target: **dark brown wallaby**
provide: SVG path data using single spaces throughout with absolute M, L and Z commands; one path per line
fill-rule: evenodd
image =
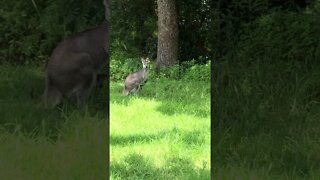
M 126 96 L 127 95 L 131 92 L 135 92 L 135 93 L 139 91 L 141 85 L 147 80 L 148 72 L 148 64 L 150 63 L 149 58 L 141 58 L 142 63 L 143 65 L 143 69 L 134 73 L 128 75 L 126 79 L 125 78 L 124 86 L 122 94 Z
M 63 96 L 69 97 L 71 96 L 76 97 L 78 108 L 84 105 L 92 89 L 96 83 L 98 73 L 100 69 L 109 59 L 109 52 L 108 50 L 109 46 L 108 42 L 109 30 L 108 32 L 109 23 L 108 0 L 104 0 L 105 9 L 105 20 L 98 26 L 94 28 L 78 33 L 71 37 L 67 38 L 58 45 L 54 50 L 47 64 L 46 81 L 46 87 L 43 96 L 43 105 L 46 107 L 54 107 L 59 104 Z

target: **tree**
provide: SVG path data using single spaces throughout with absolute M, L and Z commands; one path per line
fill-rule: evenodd
M 109 6 L 110 8 L 109 4 L 109 0 L 104 0 L 103 3 L 105 7 L 105 19 L 108 21 L 110 21 L 110 11 Z
M 177 62 L 178 52 L 178 16 L 177 11 L 176 4 L 175 0 L 157 0 L 158 12 L 158 45 L 156 65 L 156 72 L 159 72 L 161 67 L 166 67 L 174 64 Z

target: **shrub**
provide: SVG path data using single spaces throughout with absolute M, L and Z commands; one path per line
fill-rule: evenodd
M 202 81 L 210 81 L 211 77 L 211 62 L 210 60 L 205 64 L 201 65 L 197 64 L 195 64 L 186 70 L 186 71 L 183 78 L 187 80 Z
M 114 53 L 110 59 L 110 80 L 113 81 L 121 81 L 125 79 L 127 75 L 131 73 L 139 70 L 142 68 L 141 61 L 139 57 L 131 57 L 123 53 L 121 53 L 117 52 L 119 53 Z

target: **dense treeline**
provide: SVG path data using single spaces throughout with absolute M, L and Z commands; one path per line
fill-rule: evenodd
M 282 1 L 260 0 L 251 1 L 247 0 L 210 1 L 208 0 L 194 1 L 177 0 L 177 4 L 179 23 L 179 57 L 180 61 L 195 59 L 199 62 L 204 62 L 209 59 L 222 57 L 227 54 L 231 54 L 248 45 L 260 47 L 264 44 L 253 44 L 246 41 L 250 38 L 265 38 L 266 30 L 270 37 L 278 33 L 280 37 L 289 36 L 291 32 L 299 33 L 299 29 L 307 23 L 315 21 L 319 11 L 312 1 Z M 103 19 L 103 6 L 100 0 L 89 1 L 39 0 L 24 1 L 20 0 L 15 1 L 1 0 L 1 6 L 0 17 L 2 22 L 0 26 L 1 40 L 1 57 L 2 61 L 25 63 L 45 61 L 57 43 L 64 37 L 97 24 Z M 112 51 L 122 51 L 130 55 L 137 55 L 146 54 L 154 58 L 156 57 L 157 35 L 157 24 L 156 1 L 144 0 L 123 0 L 119 1 L 111 1 L 111 12 L 112 26 L 111 33 Z M 279 38 L 271 38 L 275 40 L 266 43 L 272 47 L 272 43 L 290 45 L 281 41 L 286 40 Z M 275 55 L 293 57 L 292 50 L 284 53 L 277 50 Z M 303 36 L 307 42 L 307 36 Z M 309 44 L 307 46 L 315 47 Z M 262 55 L 258 53 L 254 55 Z
M 53 49 L 57 44 L 60 41 L 65 37 L 94 25 L 103 20 L 104 9 L 101 0 L 87 1 L 75 1 L 53 0 L 25 1 L 21 0 L 15 1 L 10 1 L 2 0 L 1 3 L 1 32 L 1 61 L 7 61 L 13 63 L 23 64 L 28 63 L 34 63 L 47 60 Z
M 21 64 L 33 62 L 46 61 L 52 50 L 61 39 L 71 34 L 93 26 L 99 23 L 103 18 L 103 8 L 101 0 L 87 1 L 66 1 L 62 0 L 54 1 L 24 1 L 20 0 L 16 1 L 10 1 L 2 0 L 1 20 L 5 23 L 1 23 L 1 55 L 2 61 Z M 156 55 L 157 34 L 157 26 L 156 5 L 155 1 L 139 0 L 130 1 L 126 0 L 111 2 L 111 16 L 112 22 L 111 33 L 111 51 L 122 51 L 129 55 L 136 55 L 147 54 L 155 59 Z M 210 57 L 211 50 L 209 47 L 209 24 L 211 21 L 209 2 L 205 1 L 194 2 L 178 1 L 180 34 L 180 59 L 188 59 L 204 56 Z

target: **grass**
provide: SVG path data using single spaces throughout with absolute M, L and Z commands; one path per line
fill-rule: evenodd
M 106 141 L 107 131 L 106 94 L 103 88 L 95 91 L 89 103 L 89 108 L 84 111 L 78 111 L 69 101 L 53 110 L 44 110 L 36 105 L 44 87 L 43 73 L 41 69 L 32 67 L 15 67 L 8 65 L 1 65 L 0 73 L 0 177 L 4 179 L 106 179 L 106 147 L 110 142 L 110 167 L 111 179 L 210 179 L 210 172 L 210 90 L 209 81 L 175 80 L 167 78 L 150 78 L 139 94 L 126 97 L 121 96 L 122 83 L 111 81 L 110 92 L 110 141 Z M 319 109 L 320 65 L 307 66 L 297 65 L 297 67 L 290 66 L 290 62 L 269 63 L 268 61 L 258 61 L 249 65 L 242 62 L 232 63 L 221 63 L 220 75 L 216 80 L 213 90 L 213 144 L 213 171 L 215 179 L 318 179 L 320 175 L 320 126 L 318 122 L 320 116 Z
M 122 84 L 117 82 L 112 82 L 110 88 L 110 147 L 111 179 L 210 179 L 210 82 L 198 81 L 175 80 L 163 78 L 158 79 L 154 78 L 150 78 L 137 95 L 130 95 L 126 97 L 121 96 Z
M 44 81 L 43 72 L 40 68 L 30 67 L 15 67 L 8 65 L 1 65 L 0 70 L 0 163 L 0 175 L 1 179 L 86 179 L 106 179 L 107 147 L 108 143 L 107 136 L 107 113 L 105 108 L 106 102 L 106 93 L 101 89 L 95 91 L 89 103 L 89 108 L 83 111 L 78 111 L 72 104 L 67 102 L 63 105 L 53 110 L 46 110 L 36 106 L 43 91 L 44 87 Z
M 84 111 L 78 111 L 69 101 L 53 110 L 45 110 L 36 106 L 44 87 L 43 73 L 41 69 L 32 67 L 15 67 L 8 65 L 1 65 L 0 71 L 0 176 L 4 179 L 105 179 L 106 171 L 106 146 L 110 143 L 111 179 L 209 179 L 210 165 L 210 90 L 209 81 L 177 80 L 166 78 L 150 78 L 139 94 L 126 97 L 121 96 L 122 83 L 111 81 L 110 92 L 110 141 L 106 141 L 107 131 L 106 94 L 103 88 L 95 91 L 89 103 L 89 108 Z M 318 179 L 320 175 L 320 126 L 318 122 L 320 115 L 319 109 L 320 65 L 307 66 L 297 65 L 297 67 L 290 66 L 290 62 L 269 63 L 268 61 L 258 61 L 249 65 L 242 62 L 232 63 L 221 63 L 220 75 L 216 80 L 213 90 L 213 145 L 213 171 L 215 179 Z
M 37 105 L 44 88 L 44 81 L 43 70 L 38 67 L 2 65 L 0 69 L 0 173 L 1 179 L 106 179 L 107 147 L 109 142 L 107 138 L 107 127 L 106 94 L 103 88 L 95 91 L 87 109 L 82 111 L 77 110 L 73 104 L 65 100 L 64 104 L 52 110 L 43 109 Z M 196 82 L 179 81 L 162 78 L 149 81 L 138 96 L 121 97 L 119 92 L 122 84 L 111 82 L 110 116 L 111 134 L 110 140 L 111 154 L 111 179 L 210 179 L 210 87 L 209 82 Z
M 219 179 L 318 179 L 320 175 L 320 126 L 319 122 L 320 116 L 320 98 L 319 94 L 320 81 L 319 66 L 316 62 L 312 66 L 289 62 L 280 61 L 270 63 L 271 59 L 266 59 L 245 64 L 246 60 L 238 60 L 235 62 L 228 60 L 222 63 L 220 67 L 215 69 L 217 71 L 221 70 L 220 76 L 216 80 L 213 99 L 214 103 L 213 136 L 213 162 L 215 162 L 213 169 L 214 176 Z

